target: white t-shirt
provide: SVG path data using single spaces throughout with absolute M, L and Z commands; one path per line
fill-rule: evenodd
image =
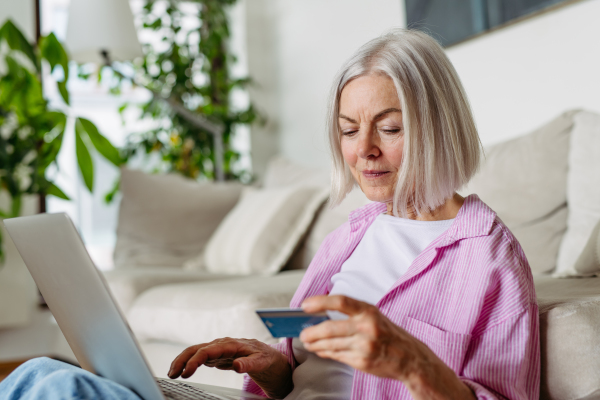
M 332 286 L 330 295 L 340 294 L 375 305 L 405 272 L 420 253 L 451 226 L 454 220 L 432 221 L 417 221 L 380 214 L 367 230 L 353 253 L 343 264 L 340 271 L 331 278 Z M 293 374 L 294 389 L 285 400 L 345 400 L 350 398 L 354 370 L 347 365 L 328 359 L 323 359 L 305 350 L 302 343 L 298 339 L 294 339 L 292 344 L 295 357 L 299 364 Z M 329 313 L 332 319 L 346 318 L 342 313 Z

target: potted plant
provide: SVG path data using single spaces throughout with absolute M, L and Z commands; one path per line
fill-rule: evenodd
M 251 81 L 247 77 L 233 78 L 230 72 L 231 66 L 236 59 L 227 46 L 230 34 L 227 10 L 237 0 L 195 0 L 183 3 L 176 0 L 146 0 L 140 16 L 144 30 L 162 37 L 161 46 L 155 46 L 148 42 L 142 44 L 145 56 L 134 65 L 135 75 L 133 79 L 120 71 L 120 64 L 106 61 L 120 79 L 114 80 L 113 92 L 118 93 L 122 80 L 131 80 L 137 85 L 146 87 L 154 94 L 151 100 L 141 105 L 142 117 L 151 118 L 158 122 L 156 128 L 142 132 L 132 132 L 128 137 L 124 152 L 126 158 L 138 152 L 160 154 L 163 164 L 163 170 L 179 173 L 193 179 L 216 179 L 216 165 L 222 164 L 224 179 L 248 181 L 252 178 L 247 171 L 236 170 L 233 166 L 239 155 L 232 146 L 232 139 L 236 125 L 247 125 L 261 118 L 252 104 L 239 108 L 232 106 L 232 92 L 243 88 Z M 194 114 L 222 128 L 222 152 L 212 132 L 194 122 Z M 192 25 L 189 21 L 197 21 L 197 25 Z
M 69 75 L 69 59 L 66 51 L 53 33 L 42 37 L 37 44 L 33 45 L 27 41 L 23 34 L 11 20 L 7 20 L 0 28 L 0 190 L 5 191 L 10 199 L 10 207 L 0 210 L 0 218 L 19 217 L 23 198 L 28 195 L 40 195 L 40 212 L 45 212 L 45 196 L 50 194 L 69 201 L 68 196 L 59 188 L 47 174 L 48 167 L 55 163 L 61 148 L 66 131 L 68 106 L 70 101 L 67 86 Z M 90 149 L 94 148 L 105 158 L 117 166 L 123 162 L 118 150 L 102 135 L 91 121 L 83 118 L 75 118 L 75 148 L 78 165 L 86 186 L 89 190 L 93 191 L 94 169 Z M 54 76 L 61 76 L 55 83 L 64 102 L 63 109 L 52 109 L 43 94 L 41 78 L 43 63 L 47 63 Z M 4 253 L 0 245 L 0 257 Z

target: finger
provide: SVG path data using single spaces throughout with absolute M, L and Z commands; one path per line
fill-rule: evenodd
M 357 332 L 354 320 L 337 320 L 335 321 L 326 321 L 303 330 L 300 335 L 300 340 L 304 343 L 311 343 L 320 340 L 330 338 L 351 336 Z
M 353 349 L 354 347 L 355 338 L 351 336 L 349 337 L 345 337 L 319 340 L 311 343 L 305 343 L 304 345 L 305 349 L 311 352 L 316 353 L 323 351 L 347 351 Z
M 239 373 L 245 373 L 260 372 L 265 370 L 272 364 L 272 359 L 265 353 L 258 352 L 249 355 L 245 357 L 236 358 L 233 362 L 233 370 Z
M 321 358 L 325 358 L 337 361 L 344 364 L 348 365 L 356 369 L 356 365 L 360 364 L 356 362 L 357 358 L 356 353 L 350 350 L 348 351 L 340 351 L 325 350 L 314 353 Z
M 229 342 L 219 342 L 208 345 L 199 349 L 187 362 L 184 370 L 180 377 L 188 378 L 194 374 L 198 367 L 204 364 L 208 361 L 238 357 L 247 355 L 249 351 L 244 351 L 245 347 L 243 344 L 236 341 Z
M 169 369 L 168 376 L 173 379 L 179 377 L 185 365 L 190 358 L 196 353 L 198 349 L 208 344 L 201 344 L 199 345 L 191 346 L 187 348 L 174 359 L 171 364 Z
M 331 310 L 338 311 L 351 316 L 358 314 L 373 306 L 367 303 L 356 300 L 346 296 L 338 295 L 334 295 L 328 296 L 322 295 L 320 296 L 315 296 L 307 299 L 302 303 L 302 307 L 305 312 L 312 313 L 316 313 Z

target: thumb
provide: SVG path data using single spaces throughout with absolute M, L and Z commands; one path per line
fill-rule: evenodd
M 257 352 L 258 353 L 253 353 L 245 357 L 236 358 L 233 362 L 232 366 L 235 372 L 240 373 L 254 373 L 261 372 L 267 369 L 272 363 L 270 359 L 267 355 L 263 353 Z

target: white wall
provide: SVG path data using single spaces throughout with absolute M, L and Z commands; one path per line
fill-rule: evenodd
M 16 24 L 30 42 L 35 39 L 35 13 L 33 0 L 0 0 L 0 25 L 2 25 L 8 17 Z
M 269 157 L 278 153 L 307 165 L 328 165 L 327 147 L 324 138 L 324 120 L 327 94 L 334 74 L 346 58 L 360 45 L 391 27 L 405 25 L 403 0 L 252 0 L 247 2 L 247 42 L 249 72 L 256 82 L 251 98 L 267 114 L 269 121 L 265 127 L 252 127 L 253 164 L 257 173 L 262 173 Z M 496 143 L 522 134 L 541 125 L 567 109 L 584 108 L 600 112 L 600 0 L 581 0 L 446 49 L 459 74 L 469 96 L 484 145 Z
M 246 3 L 248 36 L 248 60 L 249 72 L 256 84 L 251 93 L 252 100 L 267 114 L 269 121 L 265 127 L 254 127 L 252 133 L 253 164 L 256 172 L 261 174 L 268 158 L 277 153 L 304 164 L 329 166 L 329 158 L 325 138 L 325 122 L 326 100 L 333 77 L 344 61 L 361 45 L 392 27 L 404 26 L 403 4 L 401 0 L 251 0 Z
M 521 134 L 542 124 L 567 109 L 582 108 L 600 112 L 600 0 L 587 0 L 568 5 L 450 48 L 446 51 L 458 72 L 469 96 L 484 145 L 495 143 Z

